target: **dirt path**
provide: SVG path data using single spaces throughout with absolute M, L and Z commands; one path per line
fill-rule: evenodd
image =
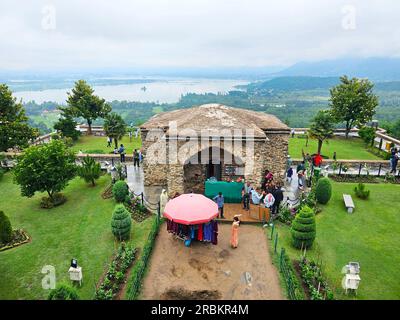
M 181 240 L 176 240 L 171 234 L 167 233 L 165 225 L 161 227 L 151 259 L 151 264 L 143 285 L 142 299 L 226 299 L 230 300 L 239 299 L 283 299 L 276 268 L 272 265 L 264 232 L 260 227 L 248 225 L 241 225 L 239 232 L 239 245 L 237 249 L 232 249 L 229 244 L 231 226 L 227 224 L 219 224 L 219 230 L 218 245 L 207 244 L 195 242 L 187 249 Z

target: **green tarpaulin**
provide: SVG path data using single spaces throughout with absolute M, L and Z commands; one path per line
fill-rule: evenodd
M 225 203 L 241 203 L 241 192 L 244 185 L 243 183 L 236 182 L 214 181 L 205 181 L 205 196 L 211 199 L 215 197 L 220 191 L 223 194 Z

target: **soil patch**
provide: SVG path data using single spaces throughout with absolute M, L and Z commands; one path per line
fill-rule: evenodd
M 197 290 L 191 291 L 184 289 L 186 288 L 179 287 L 175 287 L 177 288 L 172 288 L 167 290 L 162 294 L 160 298 L 164 300 L 216 300 L 221 298 L 221 294 L 219 291 L 215 290 Z

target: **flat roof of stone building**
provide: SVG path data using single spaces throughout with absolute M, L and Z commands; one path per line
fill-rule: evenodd
M 169 135 L 170 125 L 170 121 L 175 121 L 179 134 L 185 129 L 192 129 L 198 134 L 205 131 L 209 131 L 210 133 L 218 131 L 230 129 L 235 136 L 247 136 L 245 129 L 253 129 L 254 137 L 265 137 L 265 131 L 289 131 L 289 127 L 279 120 L 276 116 L 264 113 L 239 108 L 235 108 L 220 104 L 206 104 L 196 107 L 180 109 L 168 112 L 160 113 L 154 116 L 141 126 L 141 130 L 161 129 L 165 130 L 166 134 Z M 241 129 L 242 133 L 238 133 Z

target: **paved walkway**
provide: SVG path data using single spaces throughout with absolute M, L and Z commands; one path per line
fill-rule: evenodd
M 152 186 L 150 187 L 144 186 L 144 175 L 142 167 L 136 168 L 131 164 L 127 164 L 127 183 L 131 191 L 133 191 L 137 196 L 143 192 L 146 200 L 150 203 L 152 208 L 155 207 L 159 200 L 160 195 L 163 188 L 160 186 Z

